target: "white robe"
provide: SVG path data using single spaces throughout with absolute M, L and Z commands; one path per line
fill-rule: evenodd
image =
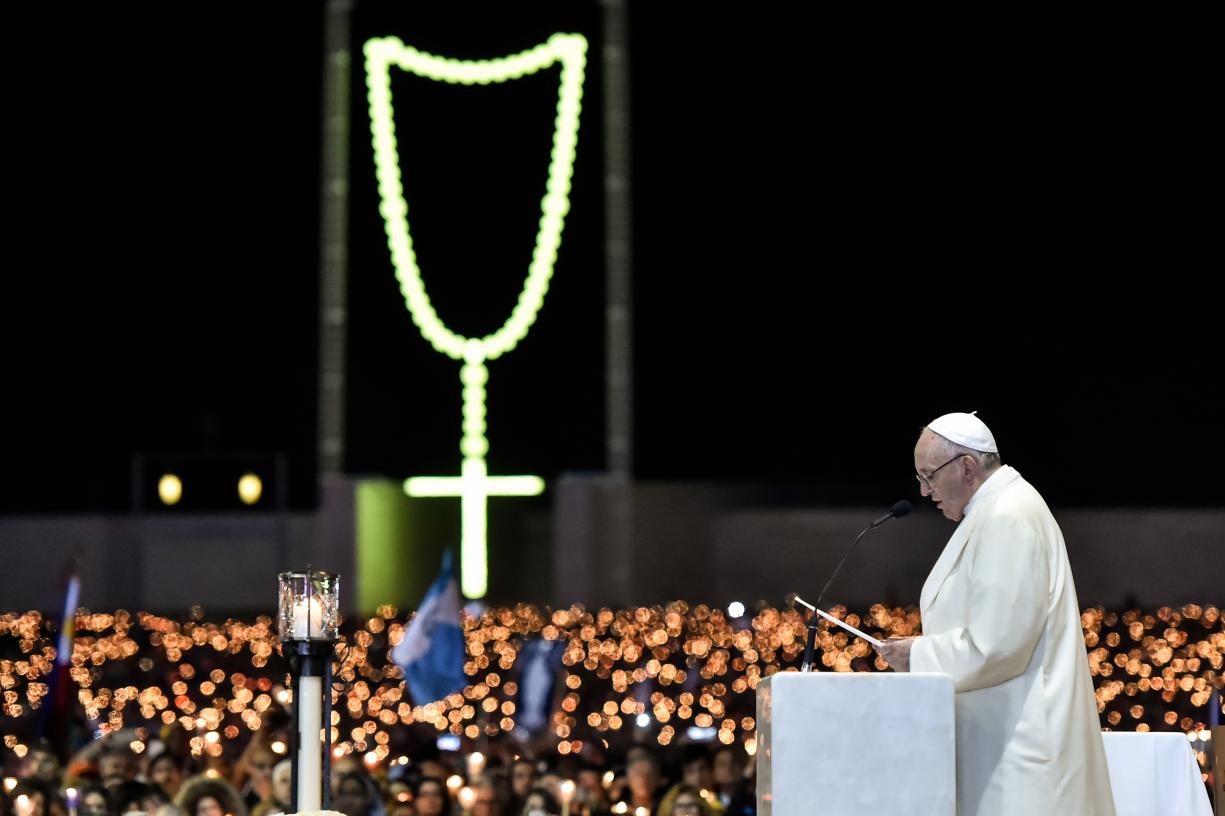
M 1042 498 L 1012 467 L 1003 466 L 983 483 L 966 508 L 966 514 L 929 574 L 921 595 L 923 634 L 911 647 L 910 671 L 948 673 L 955 683 L 957 798 L 960 816 L 1098 816 L 1113 816 L 1114 810 L 1097 708 L 1090 677 L 1078 603 L 1061 531 Z

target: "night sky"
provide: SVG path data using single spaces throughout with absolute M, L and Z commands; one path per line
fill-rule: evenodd
M 631 3 L 636 470 L 639 479 L 746 480 L 798 488 L 814 503 L 886 504 L 913 487 L 910 447 L 922 423 L 949 410 L 979 410 L 1012 462 L 1056 505 L 1222 505 L 1219 219 L 1210 219 L 1221 182 L 1208 28 L 1154 7 L 1138 13 L 1065 4 L 799 14 L 795 4 Z M 133 461 L 220 473 L 286 456 L 292 505 L 315 504 L 322 12 L 318 3 L 18 10 L 8 28 L 7 298 L 0 299 L 1 420 L 9 435 L 0 513 L 127 511 L 133 506 Z M 526 341 L 489 369 L 490 472 L 600 471 L 604 463 L 601 11 L 594 3 L 556 2 L 526 6 L 357 4 L 353 24 L 347 471 L 398 477 L 458 471 L 459 365 L 428 348 L 409 319 L 392 273 L 374 186 L 360 49 L 365 37 L 393 34 L 424 50 L 471 60 L 531 48 L 555 31 L 579 31 L 591 41 L 572 199 L 552 288 Z M 482 335 L 502 325 L 525 276 L 545 178 L 557 69 L 503 86 L 463 89 L 399 75 L 393 81 L 410 222 L 429 294 L 448 326 Z

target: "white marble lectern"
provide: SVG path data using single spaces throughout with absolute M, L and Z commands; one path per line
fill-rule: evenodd
M 946 674 L 784 672 L 768 678 L 757 687 L 757 783 L 759 816 L 860 816 L 877 813 L 952 816 L 955 812 L 955 742 L 953 682 Z

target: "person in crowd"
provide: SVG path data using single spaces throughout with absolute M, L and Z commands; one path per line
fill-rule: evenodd
M 607 812 L 609 807 L 607 791 L 603 784 L 603 774 L 602 769 L 591 764 L 583 764 L 577 770 L 575 777 L 576 786 L 575 795 L 571 810 L 586 816 L 598 816 Z
M 332 761 L 330 767 L 330 777 L 329 784 L 334 798 L 339 789 L 341 781 L 344 776 L 354 773 L 364 773 L 364 769 L 358 757 L 352 754 L 348 754 Z
M 479 781 L 474 787 L 475 798 L 472 810 L 472 816 L 511 816 L 512 808 L 512 795 L 510 783 L 503 769 L 491 771 L 486 770 Z
M 248 809 L 252 809 L 261 802 L 269 799 L 272 795 L 272 772 L 279 758 L 266 741 L 257 734 L 247 745 L 235 765 L 232 783 L 239 790 Z
M 510 781 L 513 794 L 521 809 L 537 780 L 537 774 L 535 762 L 527 757 L 521 756 L 513 760 L 510 769 Z
M 223 779 L 200 775 L 185 780 L 175 800 L 174 804 L 184 812 L 185 816 L 247 816 L 247 810 L 241 796 L 235 788 Z
M 745 760 L 743 752 L 740 748 L 722 744 L 714 753 L 712 764 L 713 789 L 723 807 L 727 808 L 742 790 L 744 786 L 744 776 Z
M 412 802 L 418 816 L 442 816 L 448 812 L 450 804 L 448 792 L 445 782 L 441 778 L 431 777 L 425 777 L 418 781 L 413 792 Z
M 59 756 L 53 747 L 48 742 L 41 740 L 32 745 L 23 761 L 18 775 L 22 778 L 33 779 L 55 788 L 61 783 L 63 772 Z
M 659 760 L 655 753 L 647 748 L 639 746 L 630 750 L 627 756 L 626 777 L 628 799 L 627 803 L 632 811 L 639 807 L 647 808 L 651 813 L 655 812 L 663 792 L 661 788 L 662 776 Z
M 711 760 L 709 751 L 705 745 L 698 743 L 693 743 L 683 747 L 681 755 L 682 782 L 698 790 L 713 790 L 715 785 Z
M 688 784 L 682 783 L 673 787 L 665 794 L 660 803 L 656 816 L 713 816 L 714 812 L 709 802 L 701 796 L 700 790 Z
M 79 802 L 78 808 L 79 816 L 110 816 L 112 810 L 109 791 L 99 784 L 89 783 L 78 788 Z
M 165 793 L 169 800 L 173 800 L 181 787 L 186 776 L 182 762 L 169 750 L 164 750 L 150 760 L 147 771 L 150 782 L 156 785 Z
M 126 782 L 135 780 L 137 775 L 137 763 L 135 755 L 127 745 L 109 744 L 100 753 L 97 760 L 99 777 L 103 786 L 112 789 Z
M 349 816 L 385 816 L 385 811 L 378 788 L 368 774 L 363 769 L 346 773 L 341 777 L 332 797 L 334 809 Z
M 163 791 L 157 786 L 136 781 L 126 781 L 112 787 L 111 792 L 112 811 L 119 816 L 132 812 L 146 814 L 151 813 L 170 801 Z
M 523 801 L 523 806 L 519 812 L 521 816 L 559 816 L 561 809 L 557 800 L 548 789 L 542 786 L 538 786 L 529 790 Z
M 272 772 L 272 785 L 270 797 L 260 802 L 252 811 L 252 816 L 268 816 L 275 813 L 290 813 L 292 798 L 292 762 L 288 758 L 277 763 Z
M 396 802 L 411 803 L 412 799 L 412 784 L 402 775 L 395 775 L 394 769 L 386 781 L 384 798 L 388 811 L 392 810 L 391 805 Z

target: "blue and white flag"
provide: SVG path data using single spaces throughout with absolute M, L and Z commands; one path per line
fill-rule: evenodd
M 532 640 L 523 645 L 519 661 L 522 668 L 520 683 L 520 704 L 518 708 L 518 724 L 523 732 L 530 735 L 547 725 L 553 709 L 553 702 L 556 679 L 559 673 L 564 646 L 562 642 L 543 640 Z
M 453 570 L 450 550 L 444 553 L 440 574 L 425 595 L 401 642 L 393 649 L 392 658 L 403 670 L 413 703 L 423 705 L 440 700 L 452 693 L 462 690 L 467 681 L 464 673 L 465 647 L 461 627 L 461 601 L 458 582 Z

